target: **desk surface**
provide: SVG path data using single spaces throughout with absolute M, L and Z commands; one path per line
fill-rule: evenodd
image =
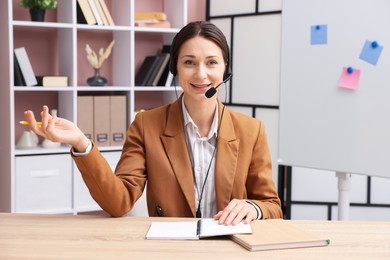
M 0 213 L 0 259 L 12 259 L 16 258 L 25 259 L 135 259 L 240 259 L 327 259 L 390 259 L 390 222 L 327 221 L 290 221 L 295 224 L 319 235 L 323 235 L 331 240 L 331 244 L 326 247 L 320 247 L 253 252 L 248 251 L 227 238 L 221 238 L 205 239 L 197 241 L 176 241 L 146 240 L 145 235 L 152 221 L 184 220 L 171 218 L 145 218 L 131 217 L 113 218 L 100 216 L 70 215 L 45 215 Z

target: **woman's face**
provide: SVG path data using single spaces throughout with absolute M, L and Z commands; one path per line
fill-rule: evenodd
M 198 100 L 201 99 L 207 99 L 205 96 L 205 92 L 211 87 L 215 86 L 222 82 L 225 69 L 225 64 L 221 48 L 213 42 L 203 37 L 198 36 L 188 40 L 181 46 L 178 57 L 177 68 L 179 80 L 185 94 L 189 98 Z M 214 95 L 215 98 L 218 95 Z

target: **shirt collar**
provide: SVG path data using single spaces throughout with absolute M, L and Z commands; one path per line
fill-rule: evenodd
M 217 136 L 218 130 L 218 102 L 216 102 L 216 107 L 212 123 L 207 138 L 208 139 L 212 138 L 214 135 Z M 192 119 L 185 106 L 184 100 L 184 96 L 183 95 L 182 102 L 182 107 L 184 122 L 184 127 L 185 127 L 189 124 L 191 124 L 197 131 L 198 127 L 197 126 Z

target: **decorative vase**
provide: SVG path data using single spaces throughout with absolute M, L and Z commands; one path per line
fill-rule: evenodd
M 27 130 L 23 132 L 18 141 L 16 147 L 19 149 L 23 149 L 34 148 L 38 146 L 38 144 L 39 140 L 37 135 L 32 131 L 31 130 Z
M 107 79 L 103 77 L 100 76 L 100 69 L 94 68 L 95 73 L 94 76 L 87 79 L 87 84 L 90 86 L 106 86 L 107 84 Z
M 42 22 L 44 21 L 45 13 L 45 9 L 37 9 L 34 8 L 30 9 L 31 20 L 33 21 L 37 21 Z

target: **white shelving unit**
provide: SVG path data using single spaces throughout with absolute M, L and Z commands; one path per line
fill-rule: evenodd
M 59 0 L 54 21 L 40 22 L 29 21 L 29 17 L 20 15 L 18 0 L 0 1 L 0 30 L 2 37 L 0 48 L 1 81 L 0 92 L 0 100 L 1 108 L 0 119 L 2 123 L 0 139 L 0 212 L 66 213 L 75 214 L 86 211 L 100 210 L 90 196 L 69 154 L 69 147 L 64 146 L 54 149 L 40 148 L 19 150 L 15 145 L 22 132 L 28 128 L 19 125 L 18 121 L 23 119 L 23 111 L 27 109 L 38 109 L 45 103 L 57 108 L 60 116 L 77 123 L 77 96 L 82 95 L 125 95 L 127 99 L 127 111 L 120 111 L 127 114 L 127 127 L 133 121 L 136 110 L 142 108 L 150 109 L 170 102 L 176 98 L 173 87 L 138 87 L 133 84 L 138 65 L 146 55 L 156 54 L 163 44 L 170 44 L 173 37 L 187 22 L 188 0 L 156 0 L 157 6 L 161 5 L 161 10 L 149 10 L 166 12 L 172 28 L 142 28 L 134 27 L 134 14 L 143 4 L 141 0 L 105 0 L 108 6 L 116 26 L 105 26 L 77 24 L 76 0 Z M 25 45 L 34 69 L 34 63 L 47 64 L 45 74 L 68 75 L 70 86 L 65 88 L 45 87 L 26 87 L 14 86 L 13 55 L 14 49 Z M 100 43 L 99 47 L 106 47 L 113 38 L 116 42 L 111 55 L 103 66 L 111 74 L 108 87 L 88 87 L 85 79 L 92 76 L 93 70 L 87 76 L 82 68 L 87 64 L 84 47 L 86 43 Z M 100 147 L 110 165 L 115 166 L 121 152 L 121 147 Z M 29 40 L 50 41 L 46 47 L 33 49 L 29 44 Z

